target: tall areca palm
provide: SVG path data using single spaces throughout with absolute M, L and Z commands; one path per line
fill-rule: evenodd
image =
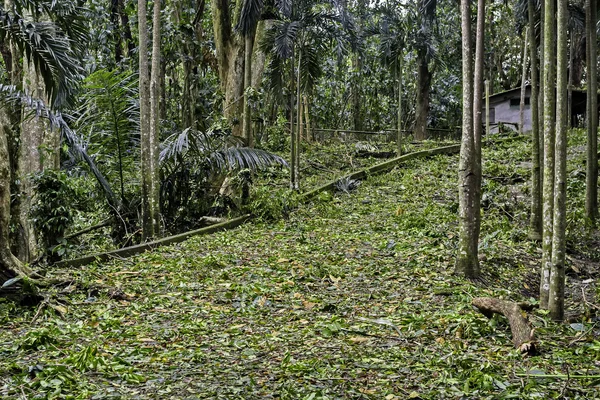
M 425 137 L 429 112 L 430 90 L 434 72 L 431 66 L 432 62 L 436 56 L 436 40 L 433 27 L 437 5 L 437 0 L 418 0 L 412 2 L 379 8 L 380 20 L 372 33 L 380 36 L 380 49 L 384 57 L 384 64 L 395 68 L 401 54 L 408 48 L 416 53 L 417 77 L 414 131 L 415 139 L 422 141 Z
M 288 85 L 290 97 L 291 166 L 290 186 L 294 191 L 299 189 L 299 138 L 300 124 L 295 124 L 298 129 L 294 130 L 294 104 L 299 104 L 301 93 L 308 93 L 321 75 L 321 58 L 325 53 L 326 43 L 333 43 L 335 50 L 340 56 L 350 48 L 356 49 L 357 45 L 355 25 L 352 18 L 343 5 L 335 1 L 329 1 L 301 0 L 293 3 L 285 0 L 278 3 L 280 17 L 266 34 L 262 46 L 270 55 L 271 59 L 269 65 L 271 88 L 281 93 L 285 82 L 286 66 L 289 65 L 290 80 Z M 297 67 L 297 77 L 294 71 Z

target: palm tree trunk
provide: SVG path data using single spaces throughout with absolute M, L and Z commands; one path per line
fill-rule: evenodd
M 402 114 L 403 80 L 403 53 L 402 51 L 398 59 L 397 77 L 398 81 L 398 99 L 397 122 L 397 155 L 400 156 L 402 155 Z
M 160 195 L 159 156 L 160 116 L 161 70 L 161 0 L 154 0 L 153 14 L 152 57 L 152 63 L 150 85 L 150 116 L 151 114 L 149 145 L 149 166 L 150 190 L 148 201 L 152 228 L 151 235 L 155 237 L 160 235 Z
M 550 282 L 548 306 L 549 314 L 554 320 L 561 321 L 564 315 L 565 260 L 566 238 L 566 172 L 567 150 L 567 44 L 566 35 L 558 35 L 557 42 L 557 93 L 556 104 L 557 108 L 556 141 L 556 162 L 553 233 L 552 244 L 552 263 L 550 275 Z M 558 0 L 557 21 L 558 19 L 557 32 L 567 32 L 567 0 Z
M 519 131 L 520 135 L 524 133 L 524 125 L 525 103 L 526 87 L 527 65 L 527 54 L 528 46 L 527 48 L 528 36 L 528 27 L 526 27 L 523 42 L 522 72 L 521 83 L 520 109 Z
M 294 71 L 295 67 L 294 56 L 294 52 L 292 49 L 292 55 L 290 61 L 290 103 L 289 107 L 290 117 L 289 119 L 290 123 L 290 138 L 291 142 L 290 167 L 290 190 L 298 190 L 296 158 L 296 149 L 298 145 L 296 138 L 295 132 L 294 121 L 294 86 L 295 78 Z
M 359 131 L 363 131 L 363 122 L 362 118 L 361 109 L 360 79 L 359 75 L 361 68 L 361 61 L 358 52 L 352 56 L 352 67 L 353 73 L 351 94 L 352 98 L 352 105 L 353 129 Z
M 598 214 L 598 167 L 597 144 L 598 113 L 597 96 L 597 46 L 596 42 L 597 38 L 596 30 L 597 14 L 597 3 L 593 0 L 586 0 L 586 15 L 587 55 L 587 75 L 589 78 L 589 82 L 587 86 L 587 155 L 586 181 L 586 201 L 585 206 L 587 219 L 591 225 L 595 225 Z
M 147 7 L 147 0 L 138 0 L 138 12 L 139 44 L 138 48 L 139 56 L 139 69 L 140 127 L 141 169 L 142 219 L 142 235 L 144 240 L 150 238 L 154 235 L 152 219 L 153 219 L 150 202 L 152 190 L 152 178 L 150 170 L 150 146 L 150 116 L 151 118 L 148 46 Z
M 485 49 L 484 45 L 485 27 L 485 0 L 478 0 L 477 17 L 476 44 L 475 62 L 474 66 L 473 105 L 473 132 L 474 148 L 473 171 L 475 175 L 475 195 L 473 199 L 474 203 L 473 205 L 475 221 L 474 231 L 472 233 L 473 248 L 478 249 L 478 245 L 481 221 L 480 205 L 481 195 L 482 171 L 482 165 L 481 161 L 482 155 L 482 147 L 481 142 L 483 127 L 483 120 L 482 111 L 484 87 L 483 86 L 484 64 L 484 53 Z M 474 255 L 478 258 L 478 252 Z
M 309 103 L 307 94 L 306 96 L 305 94 L 303 97 L 304 108 L 304 112 L 306 127 L 306 140 L 309 141 L 313 140 L 314 142 L 314 136 L 312 136 L 312 131 L 310 121 Z
M 553 1 L 544 2 L 545 15 L 544 20 L 544 78 L 543 82 L 544 104 L 543 124 L 544 138 L 544 169 L 543 192 L 543 227 L 542 250 L 542 262 L 540 288 L 540 307 L 547 310 L 550 284 L 550 275 L 552 260 L 553 214 L 554 199 L 555 137 L 556 103 L 555 86 L 556 53 L 555 44 L 555 6 Z
M 247 146 L 252 147 L 254 146 L 254 139 L 251 128 L 251 110 L 249 96 L 249 91 L 252 86 L 252 65 L 253 53 L 254 39 L 256 28 L 255 28 L 248 32 L 244 38 L 245 48 L 244 81 L 244 100 L 243 123 L 242 136 Z
M 416 98 L 415 121 L 414 132 L 415 140 L 425 140 L 429 107 L 429 96 L 431 80 L 432 76 L 431 75 L 426 57 L 426 49 L 421 48 L 417 52 L 417 89 Z
M 534 0 L 528 0 L 529 34 L 530 60 L 531 60 L 530 77 L 531 84 L 530 103 L 532 127 L 532 176 L 531 191 L 532 195 L 530 225 L 530 237 L 534 240 L 539 241 L 542 237 L 542 200 L 541 189 L 542 185 L 541 178 L 541 159 L 540 144 L 539 117 L 539 109 L 538 105 L 539 95 L 538 68 L 538 61 L 537 46 L 535 37 L 535 9 Z
M 299 50 L 298 61 L 298 66 L 296 78 L 296 106 L 297 104 L 296 117 L 297 121 L 295 135 L 296 148 L 295 157 L 295 166 L 296 186 L 295 190 L 299 190 L 299 175 L 300 163 L 301 141 L 301 99 L 301 89 L 300 80 L 301 78 L 300 73 L 302 57 L 302 49 L 300 46 Z
M 17 258 L 11 253 L 10 246 L 9 228 L 11 212 L 10 207 L 10 196 L 11 198 L 10 187 L 11 176 L 10 167 L 10 160 L 8 148 L 7 131 L 10 124 L 10 120 L 5 109 L 0 108 L 0 285 L 12 278 L 22 273 L 23 266 Z
M 476 190 L 476 168 L 474 161 L 476 154 L 473 124 L 473 71 L 472 62 L 470 0 L 461 0 L 462 59 L 463 83 L 463 100 L 462 137 L 459 164 L 458 178 L 459 182 L 459 236 L 458 251 L 455 268 L 457 273 L 470 277 L 476 277 L 480 274 L 477 250 L 477 239 L 473 237 L 476 230 L 475 225 L 477 221 L 475 206 Z

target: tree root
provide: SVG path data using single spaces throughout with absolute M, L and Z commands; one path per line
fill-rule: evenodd
M 517 303 L 493 298 L 474 298 L 472 304 L 482 313 L 488 317 L 490 317 L 495 313 L 504 315 L 508 319 L 512 333 L 513 345 L 520 351 L 522 355 L 535 355 L 537 351 L 534 335 L 534 330 L 531 326 L 528 320 L 524 317 L 524 313 Z

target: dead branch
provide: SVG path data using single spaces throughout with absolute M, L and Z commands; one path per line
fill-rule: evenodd
M 491 317 L 495 313 L 504 315 L 508 319 L 512 333 L 513 343 L 518 350 L 524 355 L 534 355 L 536 352 L 536 345 L 534 337 L 534 330 L 531 326 L 528 320 L 524 317 L 524 313 L 517 303 L 493 298 L 474 298 L 472 304 L 482 312 L 486 316 Z

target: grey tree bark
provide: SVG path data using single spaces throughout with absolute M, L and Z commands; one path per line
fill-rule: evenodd
M 594 0 L 586 0 L 585 4 L 586 12 L 586 43 L 588 55 L 586 59 L 587 67 L 587 75 L 589 79 L 587 87 L 587 141 L 586 192 L 586 200 L 585 204 L 586 216 L 591 225 L 595 225 L 598 215 L 598 158 L 597 154 L 598 150 L 597 140 L 598 118 L 597 89 L 597 36 L 596 32 L 597 14 L 597 2 Z
M 150 125 L 148 143 L 149 157 L 148 167 L 147 171 L 142 170 L 142 174 L 148 175 L 150 191 L 146 200 L 150 219 L 148 226 L 151 226 L 151 231 L 148 231 L 148 235 L 144 234 L 145 238 L 155 237 L 159 236 L 161 228 L 160 217 L 160 188 L 159 165 L 159 152 L 160 121 L 161 77 L 161 21 L 160 17 L 161 9 L 161 0 L 155 0 L 153 10 L 152 60 L 150 84 Z
M 415 112 L 414 139 L 420 141 L 426 139 L 426 133 L 429 108 L 429 97 L 431 81 L 432 77 L 426 57 L 426 49 L 417 49 L 417 84 Z
M 154 234 L 152 221 L 153 219 L 150 202 L 152 190 L 152 178 L 150 173 L 151 153 L 150 129 L 151 121 L 150 96 L 148 44 L 147 9 L 147 0 L 138 0 L 138 17 L 139 39 L 138 54 L 139 52 L 139 82 L 140 128 L 141 168 L 142 222 L 142 233 L 143 239 L 151 238 Z
M 521 91 L 520 100 L 520 110 L 519 129 L 519 133 L 522 134 L 524 133 L 524 125 L 525 103 L 526 88 L 527 66 L 527 52 L 528 48 L 527 45 L 529 36 L 528 33 L 529 28 L 527 26 L 526 28 L 523 41 L 522 66 Z
M 11 213 L 10 206 L 10 199 L 11 195 L 10 188 L 11 175 L 10 166 L 10 159 L 7 139 L 10 120 L 5 109 L 0 108 L 0 285 L 10 279 L 20 275 L 32 273 L 12 254 L 10 247 L 10 242 L 9 229 Z
M 552 257 L 548 306 L 549 313 L 552 319 L 561 321 L 564 316 L 565 259 L 566 239 L 566 183 L 567 176 L 566 172 L 567 152 L 567 120 L 568 116 L 567 95 L 567 36 L 563 34 L 557 36 L 557 84 L 556 113 L 557 117 L 556 126 L 556 159 L 555 178 L 552 250 Z M 567 32 L 567 0 L 557 0 L 557 32 Z
M 474 99 L 473 90 L 474 77 L 472 63 L 470 6 L 469 0 L 461 0 L 462 61 L 463 79 L 463 119 L 462 136 L 458 175 L 459 185 L 459 235 L 458 252 L 455 267 L 456 273 L 473 278 L 480 274 L 480 269 L 478 257 L 479 210 L 478 203 L 478 175 L 477 146 L 474 128 Z M 479 21 L 480 12 L 479 7 L 484 7 L 484 0 L 478 0 L 478 34 L 480 23 L 483 27 L 483 21 Z
M 397 155 L 400 156 L 402 155 L 402 120 L 403 116 L 402 112 L 403 82 L 403 62 L 404 56 L 402 51 L 398 58 L 397 78 L 398 80 L 398 99 L 397 122 Z
M 543 82 L 544 106 L 543 119 L 544 151 L 543 196 L 543 226 L 542 249 L 542 261 L 540 287 L 540 307 L 546 309 L 548 305 L 548 301 L 550 285 L 550 275 L 552 260 L 553 214 L 554 201 L 555 149 L 556 93 L 555 95 L 556 83 L 555 6 L 553 1 L 544 2 L 544 50 L 543 69 L 544 77 Z
M 538 241 L 542 240 L 542 207 L 541 154 L 540 150 L 539 109 L 538 105 L 539 95 L 538 62 L 537 46 L 535 35 L 535 7 L 534 0 L 528 0 L 529 36 L 530 59 L 531 66 L 530 70 L 531 92 L 530 96 L 532 129 L 532 156 L 531 197 L 530 234 L 531 239 Z
M 252 147 L 254 146 L 254 136 L 252 132 L 252 122 L 250 102 L 249 96 L 252 85 L 252 67 L 253 55 L 254 39 L 256 31 L 256 26 L 251 31 L 246 34 L 244 38 L 245 48 L 244 80 L 243 121 L 242 136 L 247 146 Z

